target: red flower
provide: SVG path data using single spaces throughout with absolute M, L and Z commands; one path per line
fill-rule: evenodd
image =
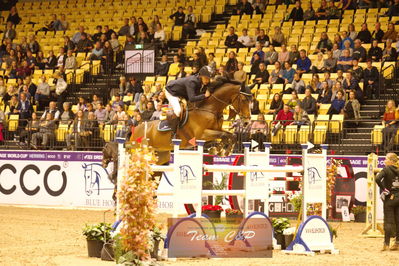
M 223 211 L 222 207 L 218 205 L 205 205 L 203 206 L 202 207 L 202 212 L 207 211 L 221 211 L 219 212 Z
M 235 214 L 237 215 L 242 214 L 241 210 L 237 209 L 233 209 L 229 208 L 225 210 L 227 216 L 228 215 L 230 214 L 231 215 Z

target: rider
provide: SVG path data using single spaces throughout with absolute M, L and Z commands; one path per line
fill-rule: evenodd
M 181 107 L 179 102 L 179 98 L 183 98 L 190 102 L 194 102 L 201 101 L 209 97 L 212 93 L 207 88 L 210 82 L 211 77 L 211 73 L 207 67 L 200 68 L 199 75 L 194 75 L 187 77 L 171 81 L 166 85 L 166 89 L 165 94 L 169 102 L 173 109 L 173 115 L 169 118 L 171 127 L 174 133 L 176 133 L 181 113 Z

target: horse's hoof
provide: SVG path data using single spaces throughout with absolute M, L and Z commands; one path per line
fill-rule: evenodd
M 210 149 L 209 147 L 208 153 L 211 155 L 216 155 L 217 154 L 217 150 L 216 147 L 211 147 Z

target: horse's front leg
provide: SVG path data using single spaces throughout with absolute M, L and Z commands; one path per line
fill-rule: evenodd
M 229 132 L 220 130 L 216 130 L 206 129 L 202 135 L 201 139 L 202 139 L 206 141 L 211 141 L 217 139 L 221 139 L 221 143 L 220 147 L 221 147 L 218 153 L 219 155 L 224 156 L 231 154 L 233 148 L 235 143 L 236 138 L 235 135 Z

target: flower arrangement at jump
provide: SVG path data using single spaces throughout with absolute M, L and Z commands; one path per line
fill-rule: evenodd
M 150 165 L 156 163 L 156 157 L 153 149 L 144 144 L 132 147 L 129 160 L 127 167 L 127 174 L 123 177 L 118 195 L 120 206 L 120 217 L 124 222 L 120 232 L 121 238 L 121 244 L 124 251 L 132 253 L 133 257 L 135 261 L 145 261 L 151 259 L 150 252 L 152 243 L 151 232 L 156 225 L 155 221 L 156 205 L 155 190 L 156 192 L 156 183 L 148 177 L 152 172 Z

